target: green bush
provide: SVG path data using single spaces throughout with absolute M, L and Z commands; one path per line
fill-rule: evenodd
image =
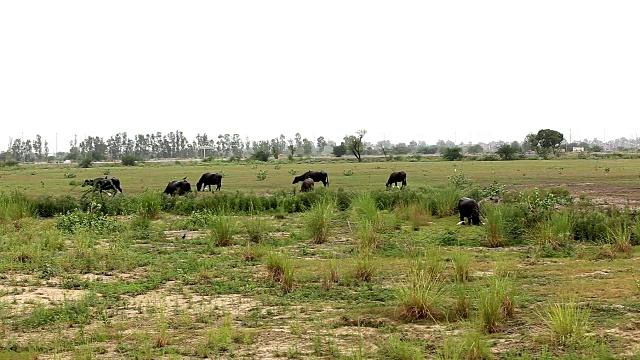
M 143 160 L 143 159 L 137 156 L 130 154 L 128 155 L 126 155 L 121 158 L 121 164 L 125 166 L 135 166 L 138 164 L 136 163 Z

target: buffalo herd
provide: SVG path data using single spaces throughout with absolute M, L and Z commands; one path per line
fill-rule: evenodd
M 459 200 L 457 208 L 460 215 L 460 221 L 457 225 L 465 225 L 465 218 L 468 225 L 481 225 L 479 204 L 475 200 L 464 197 Z M 323 171 L 313 171 L 309 170 L 301 175 L 294 177 L 292 184 L 302 182 L 300 192 L 307 192 L 313 190 L 315 182 L 322 182 L 325 187 L 329 185 L 329 181 L 328 174 Z M 94 192 L 112 191 L 114 196 L 118 192 L 122 193 L 119 179 L 113 177 L 109 178 L 105 176 L 104 178 L 89 179 L 85 180 L 82 186 L 90 186 Z M 212 185 L 216 186 L 216 192 L 221 189 L 223 174 L 211 173 L 207 172 L 201 176 L 196 186 L 198 191 L 206 191 L 206 187 L 209 186 L 209 191 L 213 191 Z M 191 186 L 186 177 L 179 181 L 170 181 L 165 188 L 164 193 L 170 195 L 184 195 L 191 192 Z M 397 188 L 400 182 L 402 190 L 407 184 L 407 174 L 403 171 L 397 171 L 390 174 L 386 184 L 387 189 L 391 188 L 392 184 Z

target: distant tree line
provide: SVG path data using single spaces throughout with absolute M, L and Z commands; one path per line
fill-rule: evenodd
M 363 129 L 351 135 L 345 135 L 340 143 L 326 139 L 322 135 L 315 139 L 304 138 L 298 133 L 289 138 L 282 134 L 272 139 L 256 140 L 244 139 L 238 134 L 221 134 L 211 138 L 205 133 L 196 135 L 195 139 L 190 140 L 179 130 L 165 134 L 160 133 L 142 134 L 130 136 L 125 132 L 118 133 L 106 139 L 99 136 L 88 136 L 79 142 L 76 135 L 69 145 L 69 150 L 55 155 L 57 159 L 75 160 L 89 159 L 93 161 L 112 160 L 120 160 L 128 156 L 136 159 L 189 158 L 205 157 L 231 159 L 240 159 L 248 157 L 266 161 L 270 158 L 279 159 L 284 156 L 289 159 L 322 155 L 332 155 L 337 157 L 352 156 L 361 161 L 363 156 L 377 155 L 386 157 L 412 154 L 439 155 L 448 160 L 458 160 L 467 155 L 494 154 L 505 160 L 514 159 L 527 152 L 533 152 L 541 157 L 557 156 L 560 151 L 571 151 L 578 146 L 587 151 L 599 151 L 614 146 L 618 149 L 638 148 L 638 141 L 624 138 L 614 140 L 606 144 L 595 139 L 568 143 L 561 132 L 545 128 L 534 134 L 528 134 L 522 142 L 514 141 L 509 143 L 500 141 L 477 144 L 456 144 L 451 141 L 438 140 L 435 144 L 430 145 L 422 141 L 401 142 L 394 144 L 387 140 L 379 141 L 375 143 L 367 142 L 365 138 L 367 131 Z M 34 140 L 11 139 L 6 151 L 0 154 L 0 161 L 10 160 L 24 162 L 49 160 L 49 143 L 37 134 Z

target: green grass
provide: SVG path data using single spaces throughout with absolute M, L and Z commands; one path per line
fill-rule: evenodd
M 485 358 L 492 351 L 495 358 L 618 358 L 638 356 L 634 340 L 638 290 L 637 259 L 640 250 L 634 245 L 625 256 L 613 255 L 605 261 L 594 259 L 601 244 L 611 248 L 601 226 L 588 226 L 592 218 L 609 226 L 626 222 L 630 233 L 637 221 L 631 211 L 594 206 L 586 200 L 565 208 L 558 205 L 534 214 L 518 191 L 534 185 L 542 189 L 553 181 L 605 198 L 625 193 L 637 183 L 637 162 L 611 162 L 608 175 L 594 169 L 604 161 L 453 162 L 316 164 L 283 162 L 278 170 L 268 164 L 269 175 L 265 181 L 238 177 L 243 173 L 255 175 L 251 166 L 217 163 L 162 166 L 110 167 L 111 175 L 122 178 L 125 194 L 81 200 L 60 172 L 61 185 L 70 197 L 40 198 L 39 188 L 17 189 L 42 212 L 0 223 L 0 358 L 265 358 L 269 357 L 362 359 L 367 358 Z M 411 209 L 433 209 L 434 200 L 446 185 L 455 167 L 473 181 L 463 194 L 472 196 L 496 180 L 509 188 L 499 206 L 504 220 L 504 248 L 481 247 L 487 227 L 456 227 L 457 215 L 432 216 L 429 225 L 416 228 Z M 569 292 L 584 300 L 577 308 L 589 310 L 587 331 L 563 344 L 546 323 L 541 303 Z M 188 174 L 190 180 L 206 171 L 227 171 L 223 192 L 195 194 L 187 197 L 155 197 L 154 181 Z M 569 234 L 577 257 L 550 251 L 544 260 L 531 255 L 538 224 L 548 222 L 546 214 L 569 213 Z M 308 194 L 292 194 L 290 169 L 305 171 L 310 165 L 329 171 L 353 167 L 353 176 L 333 176 L 328 190 L 321 187 Z M 328 241 L 316 243 L 307 236 L 306 215 L 327 196 L 336 201 Z M 367 191 L 383 220 L 375 232 L 351 211 L 352 200 Z M 208 231 L 219 217 L 238 225 L 228 246 L 217 246 Z M 386 191 L 383 184 L 394 166 L 409 173 L 409 189 Z M 482 334 L 482 313 L 493 305 L 493 333 Z M 1 179 L 12 185 L 24 168 L 1 169 Z M 49 174 L 64 168 L 37 168 L 38 177 L 54 192 L 59 190 L 49 183 Z M 82 180 L 105 169 L 73 169 Z M 554 235 L 567 233 L 564 219 L 549 227 Z M 78 207 L 83 211 L 52 218 L 56 212 L 65 213 Z M 541 191 L 536 202 L 548 199 Z M 630 235 L 631 245 L 637 242 L 636 234 Z M 555 164 L 564 164 L 561 175 Z

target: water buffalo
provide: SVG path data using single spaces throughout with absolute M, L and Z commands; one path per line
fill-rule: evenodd
M 403 170 L 398 172 L 392 172 L 390 175 L 388 180 L 386 184 L 387 189 L 389 189 L 390 188 L 392 183 L 397 187 L 397 183 L 401 181 L 401 189 L 405 187 L 406 185 L 406 174 Z
M 216 190 L 220 190 L 221 188 L 222 175 L 217 173 L 204 173 L 201 177 L 197 183 L 197 191 L 204 191 L 207 186 L 209 186 L 209 190 L 212 191 L 211 185 L 217 185 Z
M 313 179 L 309 178 L 302 180 L 301 188 L 300 192 L 307 192 L 313 189 L 314 187 L 314 183 Z
M 458 225 L 465 225 L 465 218 L 467 218 L 469 225 L 481 225 L 479 207 L 478 203 L 474 200 L 466 197 L 462 197 L 459 201 L 457 206 L 460 216 L 460 221 Z
M 104 178 L 86 179 L 82 185 L 82 187 L 89 186 L 93 187 L 93 191 L 99 191 L 101 194 L 103 190 L 104 191 L 113 190 L 113 196 L 118 192 L 123 193 L 121 188 L 119 179 L 113 177 L 109 179 L 105 176 Z
M 188 182 L 185 177 L 183 180 L 179 181 L 170 181 L 164 191 L 165 194 L 174 195 L 184 195 L 190 192 L 191 192 L 191 186 L 189 182 Z
M 329 184 L 328 174 L 326 172 L 322 171 L 314 172 L 316 171 L 310 171 L 310 170 L 299 176 L 294 177 L 292 184 L 295 184 L 299 182 L 303 181 L 308 178 L 312 179 L 315 182 L 322 182 L 324 186 L 328 186 Z

